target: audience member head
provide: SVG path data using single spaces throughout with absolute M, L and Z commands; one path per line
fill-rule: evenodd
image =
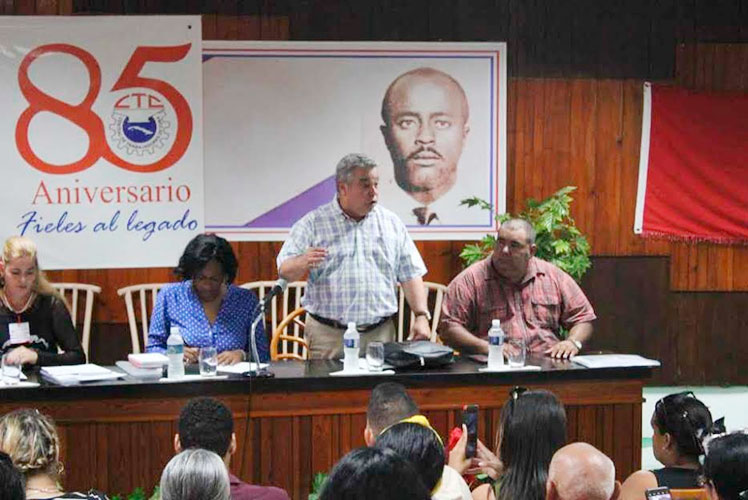
M 566 416 L 563 406 L 554 394 L 546 390 L 527 391 L 521 388 L 515 388 L 510 393 L 510 398 L 502 408 L 500 416 L 499 441 L 499 456 L 506 468 L 499 493 L 499 500 L 516 498 L 537 499 L 544 499 L 549 464 L 554 453 L 566 443 Z
M 39 474 L 46 474 L 55 480 L 59 480 L 63 468 L 59 458 L 60 449 L 59 438 L 53 420 L 34 409 L 19 409 L 5 415 L 0 420 L 0 450 L 8 454 L 15 465 L 27 478 Z
M 0 284 L 7 292 L 16 296 L 29 295 L 33 292 L 45 295 L 55 295 L 59 297 L 58 293 L 50 284 L 39 267 L 36 244 L 28 238 L 20 236 L 12 236 L 5 241 L 0 259 Z
M 699 464 L 699 456 L 703 454 L 703 448 L 702 441 L 711 431 L 713 423 L 711 414 L 707 407 L 690 392 L 684 392 L 666 396 L 657 402 L 651 422 L 653 430 L 653 449 L 655 458 L 666 466 L 681 465 L 685 463 Z
M 230 500 L 230 486 L 227 468 L 219 456 L 212 451 L 191 447 L 174 456 L 168 463 L 162 473 L 160 483 L 160 494 L 162 500 Z
M 222 237 L 212 234 L 199 234 L 188 243 L 174 272 L 183 280 L 191 280 L 196 293 L 202 302 L 210 302 L 219 297 L 223 287 L 234 281 L 237 273 L 238 263 L 230 244 Z
M 25 491 L 23 475 L 19 469 L 15 467 L 10 456 L 4 452 L 0 452 L 0 500 L 25 500 Z
M 580 442 L 567 445 L 561 448 L 554 454 L 550 463 L 546 488 L 546 500 L 614 500 L 618 498 L 620 491 L 620 484 L 615 478 L 615 467 L 611 459 L 589 444 Z
M 711 500 L 748 500 L 748 434 L 741 432 L 736 432 L 716 437 L 708 441 L 706 448 L 706 455 L 704 465 L 704 474 L 706 481 L 706 487 Z
M 178 433 L 175 437 L 174 442 L 175 451 L 179 452 L 191 448 L 199 448 L 211 451 L 219 455 L 227 462 L 229 458 L 236 450 L 236 440 L 234 432 L 234 426 L 232 413 L 226 405 L 220 401 L 207 397 L 192 398 L 181 410 L 178 425 Z
M 441 438 L 422 415 L 417 415 L 407 420 L 393 425 L 385 429 L 376 439 L 376 448 L 390 448 L 411 463 L 425 486 L 429 491 L 433 491 L 441 477 L 445 463 L 445 455 L 444 448 Z
M 389 448 L 363 447 L 352 451 L 343 457 L 332 470 L 319 497 L 320 500 L 430 500 L 430 494 L 410 462 Z
M 403 385 L 393 382 L 386 382 L 378 385 L 372 390 L 367 409 L 367 426 L 364 433 L 366 444 L 372 447 L 378 435 L 387 427 L 419 413 L 418 407 L 408 393 Z

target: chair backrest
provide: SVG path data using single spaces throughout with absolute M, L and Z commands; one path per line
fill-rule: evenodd
M 708 500 L 709 497 L 705 488 L 697 488 L 693 489 L 670 489 L 671 496 L 673 500 Z
M 269 310 L 265 312 L 269 317 L 269 328 L 265 329 L 269 332 L 274 332 L 278 326 L 286 317 L 297 309 L 301 307 L 301 301 L 306 285 L 306 281 L 296 281 L 289 284 L 282 296 L 276 296 L 272 301 Z M 256 281 L 242 284 L 240 287 L 254 291 L 261 302 L 277 282 L 273 281 Z
M 148 329 L 148 324 L 151 313 L 155 305 L 156 297 L 160 289 L 168 283 L 152 283 L 150 284 L 141 284 L 124 287 L 117 291 L 118 295 L 124 297 L 128 318 L 128 322 L 131 336 L 132 352 L 137 353 L 141 352 L 140 342 L 138 332 L 138 322 L 140 323 L 142 335 L 141 337 L 143 348 L 147 345 Z M 136 316 L 135 300 L 139 301 Z
M 101 292 L 100 286 L 78 283 L 52 283 L 52 285 L 65 299 L 70 309 L 73 325 L 78 329 L 79 317 L 79 312 L 81 309 L 81 302 L 83 302 L 83 320 L 81 332 L 81 343 L 87 359 L 89 358 L 90 335 L 92 320 L 92 315 L 94 300 L 94 295 Z
M 446 285 L 433 282 L 424 282 L 424 286 L 427 294 L 427 305 L 432 316 L 431 325 L 431 335 L 430 340 L 433 342 L 440 341 L 436 331 L 439 322 L 444 293 L 447 289 Z M 408 337 L 410 326 L 416 317 L 407 305 L 404 292 L 401 286 L 398 286 L 398 304 L 397 341 L 404 341 Z M 405 320 L 406 316 L 409 318 L 407 322 Z
M 295 359 L 300 360 L 304 360 L 308 359 L 308 344 L 304 338 L 305 316 L 305 310 L 302 306 L 293 311 L 283 319 L 273 331 L 273 335 L 270 344 L 270 350 L 271 360 Z

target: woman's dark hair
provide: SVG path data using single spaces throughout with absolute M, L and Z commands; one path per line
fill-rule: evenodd
M 177 267 L 173 272 L 183 280 L 193 279 L 196 274 L 204 268 L 206 264 L 212 260 L 216 260 L 221 266 L 227 278 L 228 283 L 232 283 L 236 276 L 238 263 L 233 251 L 228 241 L 223 238 L 213 234 L 199 234 L 188 243 L 180 259 Z
M 25 500 L 25 490 L 23 474 L 19 469 L 15 467 L 9 455 L 0 451 L 0 500 Z
M 415 470 L 407 460 L 389 448 L 363 447 L 352 451 L 346 455 L 335 465 L 325 483 L 319 497 L 320 500 L 430 500 L 430 494 Z
M 512 396 L 502 408 L 500 416 L 501 438 L 499 454 L 505 468 L 498 494 L 498 500 L 513 499 L 544 500 L 549 466 L 553 454 L 566 443 L 566 414 L 563 406 L 553 393 L 543 390 L 536 390 L 517 394 L 513 391 Z
M 712 483 L 721 500 L 731 500 L 748 499 L 748 434 L 738 432 L 716 437 L 708 442 L 704 466 L 704 474 L 706 479 Z
M 690 392 L 667 395 L 656 403 L 653 420 L 660 434 L 669 433 L 675 442 L 678 454 L 683 457 L 689 458 L 692 462 L 698 463 L 699 456 L 703 454 L 702 439 L 711 431 L 713 423 L 711 414 L 708 408 Z
M 444 448 L 434 430 L 417 423 L 403 422 L 391 426 L 378 436 L 376 440 L 376 448 L 390 448 L 411 463 L 428 490 L 432 491 L 437 484 L 442 475 L 445 462 Z

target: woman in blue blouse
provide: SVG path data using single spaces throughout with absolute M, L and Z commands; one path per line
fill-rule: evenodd
M 185 343 L 185 362 L 197 362 L 199 348 L 213 345 L 217 348 L 219 364 L 234 364 L 244 359 L 252 321 L 258 302 L 255 293 L 232 284 L 236 276 L 238 263 L 231 247 L 225 239 L 215 235 L 201 234 L 189 242 L 174 272 L 184 281 L 167 285 L 158 294 L 150 323 L 147 352 L 165 352 L 167 339 L 171 326 L 179 326 Z M 263 362 L 269 359 L 268 340 L 261 320 L 255 332 L 259 357 Z

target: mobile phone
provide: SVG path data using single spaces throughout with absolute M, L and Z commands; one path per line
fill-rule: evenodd
M 670 500 L 672 499 L 669 487 L 659 487 L 645 490 L 645 496 L 647 500 Z
M 467 442 L 465 454 L 466 458 L 472 458 L 476 456 L 477 440 L 478 410 L 478 405 L 463 405 L 462 420 L 467 429 Z

